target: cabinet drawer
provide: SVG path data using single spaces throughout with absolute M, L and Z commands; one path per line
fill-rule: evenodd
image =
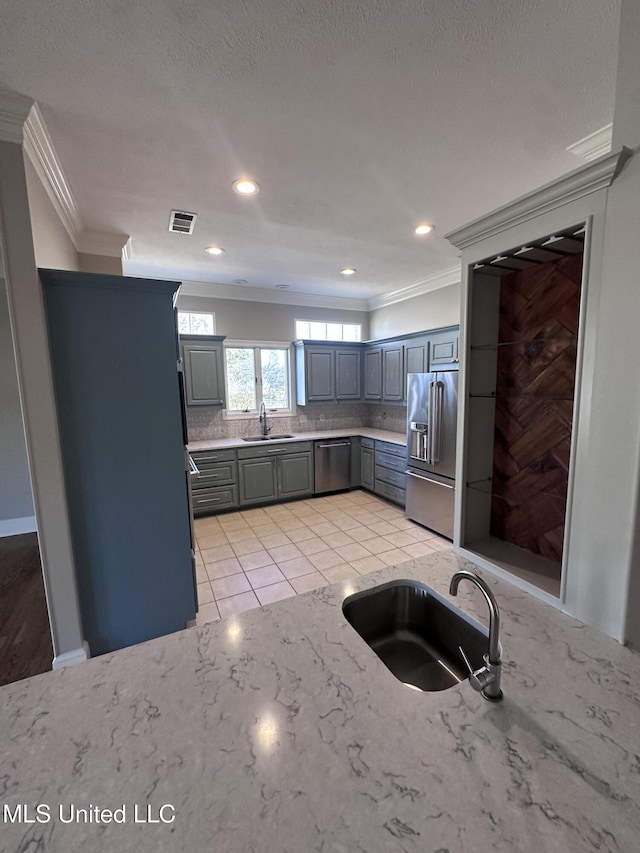
M 377 450 L 376 451 L 376 464 L 384 467 L 393 469 L 395 471 L 400 471 L 404 472 L 406 469 L 406 459 L 404 453 L 401 457 Z
M 232 484 L 237 482 L 237 462 L 235 460 L 228 462 L 215 463 L 206 467 L 199 468 L 200 472 L 192 481 L 192 489 L 194 493 L 218 485 Z
M 236 457 L 236 449 L 226 449 L 224 450 L 198 451 L 190 453 L 199 469 L 215 463 L 234 461 Z
M 264 457 L 271 458 L 279 455 L 306 452 L 312 452 L 313 448 L 312 442 L 296 442 L 290 443 L 286 442 L 280 443 L 266 441 L 257 445 L 238 449 L 238 459 L 244 459 Z
M 231 486 L 221 487 L 195 492 L 192 495 L 192 500 L 194 516 L 211 513 L 220 510 L 237 507 L 238 505 L 238 496 L 236 484 Z
M 406 456 L 406 446 L 377 440 L 375 445 L 377 454 L 379 451 L 394 456 L 405 458 Z
M 364 437 L 362 437 L 361 440 L 361 447 L 370 448 L 374 448 L 376 442 L 372 439 Z
M 376 482 L 381 481 L 394 485 L 404 490 L 406 482 L 406 474 L 376 465 L 375 470 L 375 474 Z
M 405 505 L 405 490 L 384 482 L 376 480 L 375 492 L 380 495 L 403 506 Z

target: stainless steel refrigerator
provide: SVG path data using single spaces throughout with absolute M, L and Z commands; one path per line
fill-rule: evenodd
M 408 374 L 406 516 L 450 539 L 453 535 L 458 377 L 457 371 L 422 374 Z

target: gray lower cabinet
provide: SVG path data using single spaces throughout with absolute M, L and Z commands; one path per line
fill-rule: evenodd
M 223 344 L 224 336 L 180 336 L 181 352 L 184 365 L 184 369 L 186 392 L 186 402 L 188 406 L 224 406 L 224 383 Z
M 361 438 L 361 451 L 360 455 L 361 461 L 361 483 L 362 487 L 374 491 L 374 450 L 375 444 L 373 439 Z
M 191 478 L 192 503 L 194 516 L 200 516 L 238 507 L 238 480 L 236 452 L 233 448 L 226 450 L 192 452 L 191 455 L 198 469 L 198 473 Z
M 403 506 L 405 505 L 406 457 L 406 448 L 403 446 L 376 440 L 375 445 L 374 492 Z
M 305 496 L 313 494 L 313 446 L 311 442 L 277 445 L 266 442 L 263 446 L 238 449 L 239 500 L 242 506 L 260 503 L 266 503 L 288 498 Z

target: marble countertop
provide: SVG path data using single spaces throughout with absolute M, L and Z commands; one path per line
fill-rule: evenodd
M 486 703 L 466 682 L 442 693 L 419 693 L 400 684 L 344 620 L 340 604 L 346 595 L 397 577 L 418 578 L 446 596 L 450 577 L 464 562 L 446 551 L 99 658 L 85 664 L 19 682 L 0 689 L 0 790 L 3 804 L 49 805 L 52 821 L 28 825 L 5 823 L 0 834 L 0 851 L 218 851 L 226 853 L 346 853 L 472 851 L 584 853 L 589 850 L 637 852 L 640 832 L 640 655 L 486 573 L 501 608 L 505 699 L 500 703 Z M 126 824 L 64 823 L 58 817 L 61 803 L 66 818 L 71 808 L 125 809 Z M 486 606 L 477 589 L 463 583 L 455 604 L 484 622 Z M 134 805 L 142 816 L 158 816 L 162 805 L 173 823 L 134 823 Z
M 375 439 L 406 446 L 406 435 L 403 433 L 367 427 L 356 427 L 354 428 L 338 429 L 321 431 L 299 432 L 289 439 L 278 440 L 278 443 L 328 439 L 346 437 L 360 436 Z M 252 445 L 244 441 L 241 436 L 232 438 L 214 439 L 188 442 L 188 450 L 192 452 L 219 449 L 245 447 Z M 273 430 L 277 435 L 277 428 Z

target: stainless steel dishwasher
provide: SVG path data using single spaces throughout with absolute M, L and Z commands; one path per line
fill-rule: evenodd
M 314 492 L 318 494 L 347 489 L 351 487 L 351 439 L 337 439 L 318 441 L 314 442 L 315 484 Z

